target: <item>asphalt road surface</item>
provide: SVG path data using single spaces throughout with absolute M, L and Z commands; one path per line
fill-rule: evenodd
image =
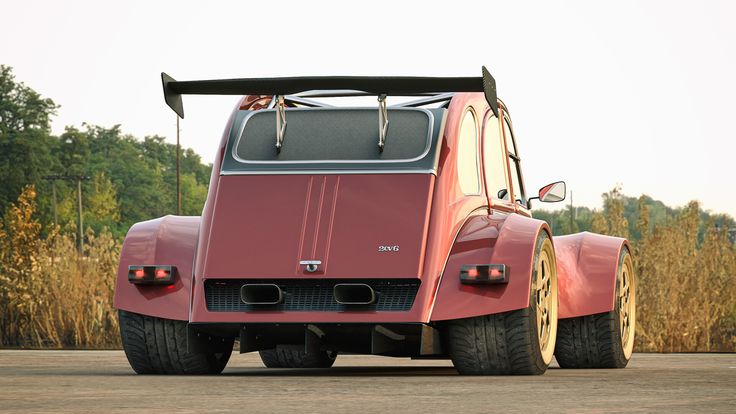
M 736 354 L 635 354 L 628 368 L 620 370 L 565 370 L 553 367 L 545 375 L 530 377 L 459 377 L 449 361 L 418 361 L 370 356 L 339 356 L 333 369 L 315 370 L 279 370 L 263 368 L 257 354 L 234 355 L 224 373 L 218 376 L 196 377 L 134 375 L 121 351 L 42 351 L 0 350 L 0 412 L 97 412 L 154 413 L 163 412 L 194 413 L 239 412 L 244 413 L 277 412 L 286 414 L 319 412 L 340 413 L 396 413 L 575 412 L 703 412 L 736 413 Z

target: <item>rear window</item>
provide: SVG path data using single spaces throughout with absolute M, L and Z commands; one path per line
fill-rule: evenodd
M 378 123 L 378 111 L 374 109 L 323 109 L 287 109 L 285 114 L 287 125 L 282 151 L 278 154 L 275 148 L 276 126 L 275 110 L 253 112 L 245 121 L 233 154 L 236 160 L 247 163 L 336 162 L 390 162 L 415 160 L 425 155 L 430 147 L 431 116 L 425 111 L 389 109 L 388 114 L 389 123 L 384 151 L 380 151 L 378 145 L 379 130 Z
M 237 113 L 232 126 L 221 170 L 221 174 L 344 173 L 372 173 L 407 172 L 436 173 L 439 159 L 439 143 L 446 115 L 446 108 L 388 108 L 388 129 L 383 152 L 378 147 L 379 133 L 378 108 L 286 108 L 286 130 L 281 152 L 276 152 L 276 110 L 242 111 Z

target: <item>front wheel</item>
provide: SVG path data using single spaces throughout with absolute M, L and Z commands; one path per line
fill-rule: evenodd
M 556 265 L 554 250 L 550 239 L 546 232 L 541 232 L 536 244 L 529 302 L 529 307 L 513 311 L 452 321 L 447 326 L 449 352 L 454 365 L 460 374 L 479 375 L 534 375 L 544 373 L 552 360 L 557 333 L 558 291 Z
M 187 351 L 187 323 L 183 321 L 172 320 L 147 316 L 119 310 L 119 322 L 123 347 L 127 358 L 134 371 L 139 374 L 192 374 L 196 375 L 211 374 L 219 374 L 225 367 L 231 355 L 234 338 L 226 339 L 226 351 L 205 353 L 191 353 Z
M 628 248 L 624 247 L 619 257 L 616 285 L 616 289 L 614 309 L 609 312 L 560 320 L 559 338 L 555 352 L 556 358 L 561 368 L 624 368 L 630 359 L 633 351 L 636 319 L 636 283 L 634 272 L 633 260 Z

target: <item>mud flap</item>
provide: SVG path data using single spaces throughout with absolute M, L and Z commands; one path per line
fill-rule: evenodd
M 443 354 L 443 351 L 441 343 L 440 331 L 428 325 L 422 325 L 421 335 L 420 350 L 420 355 L 436 355 Z
M 187 353 L 198 353 L 227 352 L 232 351 L 228 349 L 229 344 L 226 338 L 215 336 L 199 330 L 192 324 L 187 324 Z
M 395 350 L 398 348 L 403 348 L 407 336 L 396 333 L 391 330 L 380 325 L 373 326 L 371 333 L 371 354 L 378 355 L 385 354 Z
M 322 340 L 326 334 L 321 329 L 314 325 L 307 325 L 305 332 L 305 343 L 304 350 L 305 354 L 315 354 L 321 351 Z

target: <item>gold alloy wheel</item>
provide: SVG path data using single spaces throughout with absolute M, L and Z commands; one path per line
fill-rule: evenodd
M 556 265 L 553 247 L 550 239 L 545 239 L 542 245 L 536 270 L 536 277 L 533 284 L 533 296 L 536 303 L 536 322 L 540 349 L 544 363 L 549 364 L 552 359 L 554 351 L 557 333 L 558 299 L 558 293 Z
M 619 323 L 622 349 L 627 360 L 630 358 L 633 351 L 635 327 L 636 297 L 636 288 L 633 270 L 633 263 L 630 253 L 625 253 L 618 280 L 618 285 Z

